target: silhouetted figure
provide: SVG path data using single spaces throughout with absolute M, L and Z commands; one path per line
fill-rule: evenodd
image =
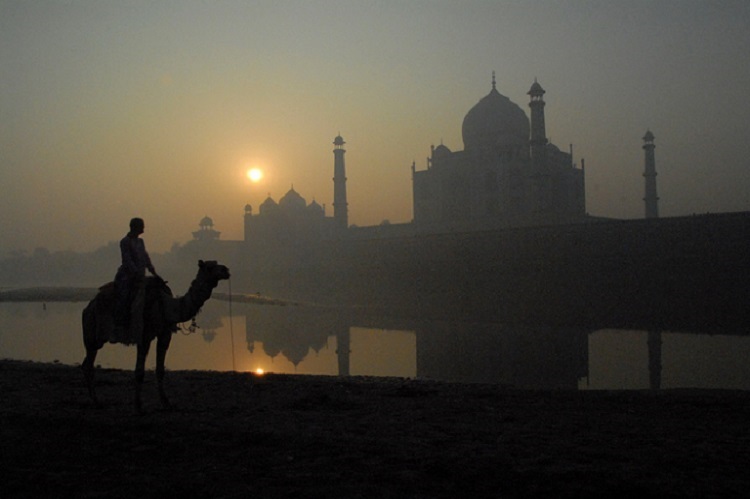
M 131 304 L 136 297 L 144 282 L 146 268 L 154 277 L 158 276 L 146 250 L 144 241 L 139 236 L 144 232 L 145 226 L 143 219 L 134 217 L 130 222 L 130 231 L 120 241 L 121 258 L 122 262 L 115 276 L 115 286 L 117 293 L 117 304 L 115 316 L 115 324 L 124 328 L 129 327 Z

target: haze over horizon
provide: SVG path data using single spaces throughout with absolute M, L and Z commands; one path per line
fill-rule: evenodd
M 255 209 L 270 194 L 277 202 L 292 186 L 309 202 L 316 199 L 332 215 L 333 138 L 340 133 L 345 140 L 350 224 L 364 225 L 412 220 L 411 163 L 424 170 L 431 146 L 443 143 L 453 151 L 462 150 L 461 124 L 466 112 L 491 90 L 491 71 L 496 71 L 497 89 L 528 113 L 528 89 L 536 77 L 546 91 L 546 128 L 549 139 L 564 151 L 573 143 L 575 163 L 585 159 L 588 213 L 625 219 L 643 217 L 643 135 L 648 128 L 655 134 L 660 216 L 750 210 L 750 100 L 745 97 L 750 84 L 750 3 L 742 1 L 464 1 L 202 1 L 0 1 L 0 201 L 0 259 L 12 250 L 41 248 L 89 251 L 122 238 L 133 215 L 146 219 L 145 239 L 150 252 L 165 252 L 175 243 L 187 243 L 201 218 L 210 215 L 223 240 L 241 239 L 245 204 Z M 250 167 L 262 168 L 265 178 L 253 184 L 245 174 Z

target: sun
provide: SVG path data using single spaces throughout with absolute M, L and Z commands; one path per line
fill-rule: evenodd
M 251 182 L 256 183 L 260 181 L 263 177 L 263 171 L 259 168 L 252 168 L 248 170 L 246 174 L 248 178 Z

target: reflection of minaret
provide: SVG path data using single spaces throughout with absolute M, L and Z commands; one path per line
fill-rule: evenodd
M 648 332 L 648 342 L 649 368 L 650 388 L 653 390 L 657 390 L 661 388 L 662 356 L 662 343 L 661 332 L 657 330 Z
M 643 148 L 645 152 L 644 165 L 645 191 L 644 201 L 645 203 L 645 218 L 650 219 L 659 217 L 658 210 L 658 201 L 656 179 L 654 134 L 648 129 L 643 138 L 644 143 Z M 650 382 L 650 388 L 655 390 L 661 388 L 662 356 L 662 343 L 661 332 L 657 330 L 648 331 L 649 372 Z
M 654 136 L 649 129 L 643 137 L 644 144 L 643 148 L 645 152 L 645 170 L 643 175 L 645 179 L 645 218 L 658 218 L 658 201 L 656 180 L 655 157 L 654 151 L 655 147 L 654 142 Z
M 334 209 L 334 219 L 338 229 L 346 229 L 348 226 L 348 207 L 346 191 L 346 180 L 344 155 L 346 151 L 343 149 L 344 141 L 342 137 L 338 134 L 333 143 L 335 145 L 334 152 L 334 199 L 333 203 Z
M 336 352 L 338 360 L 338 374 L 341 376 L 350 376 L 350 326 L 343 324 L 337 324 L 335 327 L 337 343 L 337 348 Z

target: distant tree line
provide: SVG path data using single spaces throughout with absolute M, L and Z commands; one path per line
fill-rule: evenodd
M 6 258 L 0 259 L 0 287 L 69 286 L 99 286 L 113 279 L 120 262 L 119 242 L 113 241 L 90 252 L 77 252 L 66 250 L 53 252 L 41 246 L 30 252 L 17 250 L 10 253 Z M 165 267 L 167 262 L 174 259 L 172 255 L 179 250 L 179 245 L 175 244 L 170 252 L 164 255 L 151 253 L 151 257 L 157 269 Z

